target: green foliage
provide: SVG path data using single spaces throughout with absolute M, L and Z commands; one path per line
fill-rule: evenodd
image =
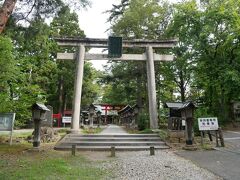
M 61 0 L 45 0 L 37 1 L 21 0 L 19 4 L 18 2 L 15 9 L 13 13 L 14 18 L 18 21 L 20 21 L 24 23 L 29 22 L 36 18 L 40 18 L 44 19 L 52 17 L 60 10 L 62 6 L 68 6 L 75 10 L 79 10 L 81 8 L 85 8 L 91 5 L 91 4 L 89 0 L 71 0 L 67 1 Z
M 139 115 L 138 120 L 138 129 L 141 131 L 145 129 L 149 128 L 149 114 L 145 112 L 141 112 Z
M 62 83 L 63 87 L 63 91 L 61 93 L 59 88 L 58 89 L 56 94 L 51 97 L 51 99 L 59 99 L 60 92 L 63 96 L 64 102 L 60 102 L 56 101 L 55 108 L 57 107 L 59 108 L 54 110 L 57 112 L 61 109 L 63 109 L 64 104 L 66 104 L 67 109 L 71 109 L 72 104 L 73 92 L 75 76 L 76 63 L 71 61 L 72 62 L 66 61 L 61 61 L 57 63 L 58 68 L 57 81 L 59 85 Z M 75 36 L 84 38 L 85 36 L 84 32 L 79 28 L 78 17 L 76 13 L 71 13 L 69 7 L 65 6 L 58 12 L 58 14 L 53 20 L 51 24 L 51 33 L 54 37 L 63 36 Z M 90 62 L 86 62 L 84 66 L 84 74 L 82 94 L 82 108 L 88 107 L 92 103 L 97 99 L 100 90 L 99 85 L 96 79 L 99 74 L 99 72 L 95 70 Z M 73 52 L 77 50 L 74 48 L 62 48 L 57 51 L 64 52 Z M 61 77 L 64 80 L 61 82 Z
M 25 127 L 31 119 L 31 105 L 36 102 L 41 102 L 52 105 L 57 113 L 59 101 L 59 81 L 61 76 L 64 76 L 64 86 L 65 90 L 64 95 L 64 99 L 68 107 L 71 108 L 72 97 L 73 93 L 75 69 L 75 62 L 58 63 L 56 62 L 55 55 L 59 50 L 56 44 L 53 40 L 52 36 L 59 36 L 68 35 L 85 37 L 83 32 L 79 27 L 77 13 L 71 13 L 69 8 L 65 6 L 59 6 L 60 11 L 53 20 L 50 26 L 39 16 L 29 21 L 29 26 L 25 27 L 16 24 L 14 20 L 9 21 L 7 28 L 5 32 L 9 38 L 5 37 L 1 37 L 0 46 L 0 66 L 4 68 L 0 68 L 0 102 L 1 100 L 0 112 L 16 112 L 15 127 Z M 83 105 L 90 104 L 97 97 L 99 88 L 97 82 L 95 84 L 94 79 L 98 72 L 94 69 L 90 63 L 86 63 L 84 69 L 85 73 L 83 89 Z M 73 52 L 73 48 L 68 49 L 68 51 Z M 62 102 L 62 108 L 64 105 Z
M 164 31 L 168 24 L 169 13 L 168 4 L 164 2 L 159 4 L 158 1 L 134 0 L 130 0 L 128 1 L 123 1 L 118 5 L 113 6 L 112 10 L 108 11 L 110 14 L 110 21 L 112 21 L 112 26 L 111 28 L 112 34 L 116 35 L 121 36 L 125 39 L 159 39 L 164 36 Z M 115 104 L 133 104 L 137 103 L 140 107 L 146 106 L 147 99 L 146 84 L 147 79 L 146 72 L 146 64 L 143 62 L 112 62 L 112 63 L 109 69 L 112 72 L 107 76 L 105 77 L 105 81 L 109 84 L 104 92 L 103 97 L 103 102 L 112 102 Z M 136 48 L 134 49 L 130 49 L 124 50 L 124 53 L 144 53 L 145 50 Z M 156 78 L 160 78 L 160 76 Z
M 85 134 L 99 134 L 103 129 L 99 127 L 95 128 L 85 128 L 81 131 Z
M 11 85 L 15 78 L 15 70 L 14 66 L 15 64 L 13 54 L 13 45 L 10 39 L 6 37 L 2 36 L 0 36 L 0 81 L 0 100 L 1 104 L 0 108 L 0 112 L 7 112 L 10 110 L 11 110 L 12 105 L 11 104 Z

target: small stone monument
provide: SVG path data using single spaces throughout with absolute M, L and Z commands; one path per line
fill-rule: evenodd
M 33 147 L 38 149 L 40 145 L 40 130 L 41 122 L 45 120 L 46 120 L 46 112 L 49 111 L 50 111 L 44 104 L 36 103 L 32 105 L 32 118 L 34 122 L 34 132 L 33 143 Z

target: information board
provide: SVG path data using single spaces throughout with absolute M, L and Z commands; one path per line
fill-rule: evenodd
M 0 131 L 12 131 L 14 124 L 15 117 L 15 113 L 0 113 Z
M 15 113 L 0 113 L 0 131 L 10 131 L 10 145 L 12 145 L 12 140 L 13 130 L 15 118 Z
M 72 117 L 68 116 L 63 116 L 62 119 L 62 123 L 71 123 Z
M 218 130 L 219 126 L 218 125 L 218 121 L 217 117 L 209 117 L 207 118 L 198 118 L 198 122 L 199 130 L 202 131 L 214 130 Z

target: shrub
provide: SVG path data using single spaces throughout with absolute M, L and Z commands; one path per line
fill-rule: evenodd
M 149 114 L 145 112 L 143 112 L 139 114 L 138 122 L 138 126 L 139 130 L 143 130 L 147 128 L 149 128 Z

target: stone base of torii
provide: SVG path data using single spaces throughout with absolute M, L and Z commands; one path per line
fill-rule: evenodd
M 78 133 L 79 131 L 80 113 L 82 88 L 83 78 L 84 60 L 104 60 L 109 59 L 106 54 L 90 54 L 85 52 L 85 47 L 96 48 L 108 48 L 108 39 L 95 39 L 87 38 L 83 39 L 75 38 L 68 38 L 55 38 L 59 46 L 65 46 L 78 47 L 78 51 L 75 53 L 57 53 L 57 60 L 76 60 L 76 70 L 74 90 L 73 107 L 73 111 L 71 127 L 71 133 Z M 148 91 L 150 123 L 150 129 L 158 129 L 158 117 L 157 108 L 156 91 L 155 76 L 154 61 L 172 61 L 174 57 L 171 55 L 161 55 L 154 53 L 153 47 L 154 48 L 168 49 L 174 47 L 177 41 L 178 40 L 162 40 L 158 41 L 146 40 L 123 40 L 122 48 L 126 47 L 131 48 L 137 47 L 146 49 L 146 53 L 142 54 L 123 54 L 121 58 L 109 58 L 112 60 L 120 61 L 124 61 L 128 60 L 133 61 L 146 61 L 147 67 L 147 79 Z

